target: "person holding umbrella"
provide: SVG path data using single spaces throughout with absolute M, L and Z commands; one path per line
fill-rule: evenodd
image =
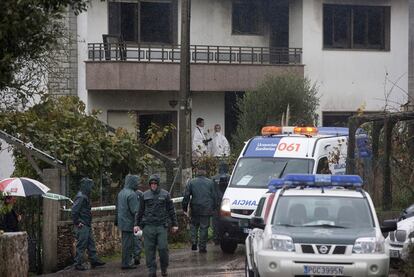
M 90 198 L 90 194 L 94 183 L 91 179 L 87 178 L 83 178 L 80 182 L 80 190 L 75 197 L 74 204 L 72 208 L 72 217 L 74 225 L 77 241 L 76 247 L 75 264 L 75 270 L 86 270 L 82 263 L 84 251 L 87 249 L 89 258 L 91 261 L 91 267 L 101 266 L 106 264 L 97 258 L 97 253 L 91 227 L 92 219 L 91 207 Z
M 18 232 L 19 230 L 19 225 L 18 225 L 21 220 L 21 215 L 17 214 L 13 207 L 16 201 L 16 198 L 11 196 L 6 196 L 4 199 L 4 206 L 6 207 L 6 211 L 7 211 L 2 217 L 0 221 L 0 230 L 2 230 L 5 232 Z
M 21 220 L 21 216 L 13 209 L 13 207 L 16 201 L 16 196 L 20 197 L 37 196 L 45 194 L 50 189 L 39 181 L 33 179 L 22 177 L 15 177 L 11 178 L 7 178 L 1 181 L 0 182 L 0 192 L 6 195 L 4 200 L 4 204 L 6 207 L 7 212 L 2 218 L 0 222 L 0 228 L 6 232 L 16 232 L 20 231 L 18 224 Z M 40 224 L 40 220 L 38 220 L 38 224 Z M 41 225 L 38 225 L 39 230 Z

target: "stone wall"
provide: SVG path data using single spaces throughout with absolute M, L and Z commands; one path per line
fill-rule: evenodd
M 100 256 L 110 255 L 121 252 L 121 233 L 118 228 L 114 225 L 114 211 L 103 211 L 99 212 L 93 212 L 93 220 L 92 227 L 98 254 Z M 58 221 L 57 242 L 57 268 L 62 269 L 72 264 L 75 252 L 75 245 L 76 245 L 72 222 L 69 218 L 70 214 L 65 213 L 60 216 L 66 220 Z M 169 234 L 169 243 L 181 242 L 185 242 L 189 241 L 188 218 L 185 217 L 179 207 L 181 203 L 176 205 L 179 228 L 179 232 L 175 234 Z
M 70 222 L 58 222 L 58 226 L 57 253 L 57 268 L 60 269 L 64 268 L 69 265 L 73 263 L 74 251 L 75 240 L 73 232 L 73 224 Z
M 13 233 L 6 233 L 0 234 L 0 276 L 17 277 L 28 276 L 29 267 L 28 254 L 28 249 L 27 232 L 15 232 Z
M 59 43 L 51 54 L 51 61 L 50 70 L 48 78 L 48 83 L 49 93 L 55 95 L 77 95 L 77 76 L 78 72 L 77 65 L 78 65 L 77 58 L 77 44 L 78 40 L 77 33 L 77 18 L 72 9 L 68 8 L 65 12 L 61 21 L 64 31 L 64 36 L 60 39 Z
M 95 217 L 93 220 L 92 227 L 97 250 L 99 256 L 110 255 L 121 251 L 121 234 L 117 227 L 114 224 L 114 216 L 106 216 L 104 217 Z M 75 238 L 73 230 L 73 225 L 71 221 L 60 221 L 58 224 L 58 249 L 57 253 L 58 257 L 58 270 L 72 264 L 75 252 Z

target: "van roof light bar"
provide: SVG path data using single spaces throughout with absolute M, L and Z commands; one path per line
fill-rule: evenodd
M 362 188 L 363 182 L 360 176 L 356 175 L 338 175 L 316 174 L 289 174 L 284 177 L 285 184 L 291 187 L 296 187 L 300 185 L 305 186 L 317 186 L 334 187 L 357 188 Z
M 285 183 L 284 179 L 271 179 L 268 184 L 268 192 L 272 192 L 271 193 L 275 192 L 279 189 L 284 188 L 282 187 L 286 184 Z

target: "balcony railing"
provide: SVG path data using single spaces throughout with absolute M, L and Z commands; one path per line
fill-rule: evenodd
M 301 64 L 302 48 L 283 48 L 261 47 L 231 46 L 192 45 L 190 48 L 190 59 L 191 63 L 240 64 Z M 127 61 L 150 62 L 179 63 L 181 53 L 179 45 L 157 46 L 122 43 L 88 43 L 88 59 L 91 61 Z

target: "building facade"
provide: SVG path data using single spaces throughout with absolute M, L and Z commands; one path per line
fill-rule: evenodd
M 206 128 L 212 130 L 215 123 L 220 123 L 228 136 L 234 129 L 234 114 L 233 105 L 237 95 L 252 89 L 268 74 L 273 75 L 291 73 L 310 78 L 320 89 L 319 125 L 340 125 L 359 108 L 368 112 L 387 109 L 394 111 L 407 102 L 408 72 L 408 5 L 407 0 L 239 0 L 192 0 L 190 33 L 191 55 L 192 126 L 198 116 L 206 120 Z M 172 123 L 178 127 L 178 107 L 181 5 L 179 0 L 113 0 L 99 1 L 95 0 L 90 2 L 88 10 L 77 17 L 78 84 L 78 96 L 86 103 L 89 110 L 96 109 L 102 110 L 101 119 L 114 127 L 121 126 L 143 135 L 150 122 L 161 124 Z M 177 154 L 177 134 L 173 134 L 173 139 L 161 147 L 163 152 L 173 156 Z

